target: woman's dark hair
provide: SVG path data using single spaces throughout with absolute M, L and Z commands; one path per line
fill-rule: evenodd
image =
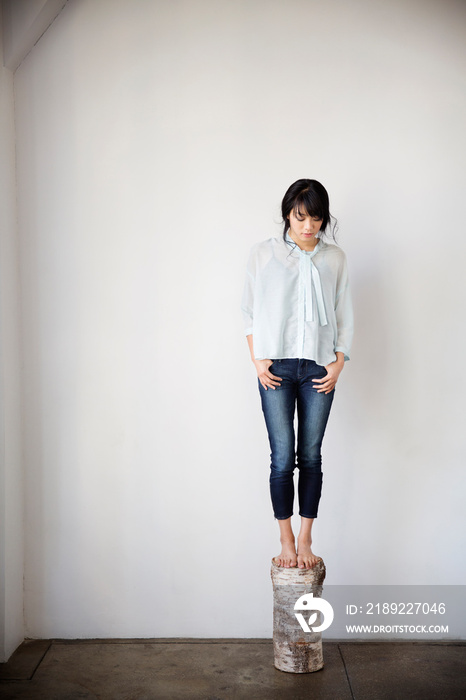
M 286 240 L 286 234 L 290 226 L 288 216 L 292 210 L 296 216 L 308 215 L 322 219 L 322 223 L 320 231 L 322 235 L 329 232 L 335 241 L 337 226 L 337 220 L 330 214 L 329 207 L 329 197 L 326 189 L 320 182 L 310 179 L 300 179 L 293 183 L 288 189 L 282 201 L 281 209 L 284 224 L 283 237 Z

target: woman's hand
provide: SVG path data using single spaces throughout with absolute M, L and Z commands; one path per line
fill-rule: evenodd
M 313 379 L 312 381 L 320 385 L 316 393 L 322 393 L 328 394 L 333 390 L 337 382 L 339 376 L 344 366 L 344 354 L 340 352 L 336 352 L 337 360 L 324 367 L 327 371 L 327 375 L 321 379 Z
M 280 386 L 281 378 L 274 375 L 269 371 L 269 368 L 272 364 L 272 360 L 268 359 L 261 360 L 253 360 L 257 371 L 257 375 L 261 384 L 266 391 L 269 388 L 275 389 L 276 386 Z

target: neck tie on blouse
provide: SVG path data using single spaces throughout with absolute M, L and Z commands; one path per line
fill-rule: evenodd
M 309 255 L 302 251 L 300 257 L 300 270 L 303 277 L 305 290 L 306 320 L 310 320 L 314 321 L 313 296 L 313 290 L 314 288 L 320 325 L 323 326 L 327 325 L 327 320 L 319 271 L 312 261 L 313 254 L 318 251 L 314 251 Z

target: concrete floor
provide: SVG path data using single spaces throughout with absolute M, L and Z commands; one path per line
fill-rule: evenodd
M 272 640 L 266 639 L 155 639 L 149 640 L 39 640 L 24 642 L 6 664 L 0 664 L 0 699 L 5 700 L 85 700 L 89 699 L 110 700 L 310 700 L 464 700 L 466 696 L 466 643 L 372 642 L 323 642 L 324 669 L 311 674 L 290 674 L 274 668 Z

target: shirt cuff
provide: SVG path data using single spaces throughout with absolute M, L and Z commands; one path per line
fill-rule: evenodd
M 338 352 L 343 352 L 344 356 L 344 360 L 346 361 L 350 360 L 350 358 L 348 354 L 347 355 L 346 350 L 344 347 L 338 346 L 337 346 L 334 351 L 335 353 Z

